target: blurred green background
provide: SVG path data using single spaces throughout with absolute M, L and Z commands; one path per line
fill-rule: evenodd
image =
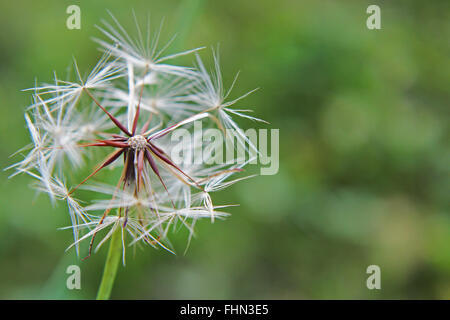
M 280 128 L 280 169 L 277 175 L 256 177 L 215 195 L 218 203 L 240 203 L 241 207 L 231 208 L 231 218 L 211 224 L 207 220 L 197 225 L 197 235 L 186 255 L 182 254 L 186 237 L 184 232 L 172 236 L 181 254 L 174 256 L 164 251 L 147 248 L 128 255 L 126 268 L 120 267 L 112 298 L 124 299 L 315 299 L 450 298 L 449 132 L 450 22 L 449 1 L 280 1 L 258 0 L 198 1 L 1 1 L 0 8 L 0 164 L 2 169 L 21 158 L 9 159 L 11 154 L 30 141 L 22 113 L 31 100 L 30 94 L 19 91 L 34 85 L 34 79 L 50 81 L 54 70 L 62 76 L 75 55 L 82 70 L 87 71 L 101 55 L 91 38 L 101 36 L 95 25 L 108 16 L 107 8 L 124 24 L 132 26 L 132 7 L 143 18 L 148 12 L 156 22 L 166 16 L 164 38 L 175 32 L 180 32 L 174 49 L 221 45 L 222 66 L 226 83 L 230 84 L 235 72 L 242 71 L 234 96 L 256 87 L 262 89 L 247 98 L 245 105 L 254 106 L 255 115 L 269 121 L 271 128 Z M 96 296 L 107 248 L 82 263 L 73 252 L 63 253 L 72 240 L 71 232 L 56 230 L 70 223 L 64 204 L 53 208 L 45 195 L 37 196 L 29 186 L 31 179 L 23 175 L 8 181 L 8 173 L 1 172 L 0 188 L 0 299 L 90 299 Z M 82 273 L 82 290 L 66 290 L 66 267 L 78 263 Z M 381 6 L 382 30 L 366 29 L 366 8 L 370 3 Z M 68 30 L 66 9 L 71 3 L 81 6 L 82 30 Z M 373 264 L 381 266 L 381 290 L 368 290 L 366 268 Z M 241 121 L 242 127 L 251 127 L 252 123 Z

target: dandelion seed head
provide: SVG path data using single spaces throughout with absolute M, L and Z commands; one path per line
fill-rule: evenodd
M 175 253 L 169 238 L 169 231 L 184 227 L 189 231 L 188 246 L 193 235 L 196 222 L 200 219 L 225 219 L 229 214 L 221 210 L 231 205 L 216 206 L 213 194 L 240 181 L 247 177 L 230 178 L 241 172 L 244 165 L 232 166 L 225 164 L 207 165 L 211 153 L 201 162 L 197 154 L 209 147 L 195 131 L 194 121 L 206 121 L 208 127 L 215 127 L 223 131 L 228 128 L 236 129 L 238 140 L 243 144 L 249 141 L 232 117 L 236 116 L 259 121 L 247 114 L 248 109 L 234 109 L 234 106 L 253 91 L 233 100 L 228 97 L 236 82 L 237 76 L 227 91 L 224 87 L 218 53 L 213 51 L 214 69 L 209 73 L 197 52 L 204 47 L 196 48 L 172 54 L 166 54 L 174 38 L 161 45 L 161 26 L 152 31 L 149 21 L 143 29 L 136 20 L 136 37 L 130 35 L 111 13 L 112 22 L 104 21 L 100 30 L 104 38 L 96 40 L 105 51 L 95 66 L 83 77 L 74 58 L 75 79 L 62 80 L 55 75 L 54 81 L 30 88 L 34 101 L 25 114 L 25 120 L 32 140 L 23 159 L 8 168 L 16 171 L 11 176 L 21 173 L 29 174 L 34 180 L 37 190 L 48 194 L 52 201 L 62 201 L 67 205 L 74 241 L 70 247 L 75 247 L 78 254 L 80 242 L 90 239 L 89 251 L 98 249 L 109 240 L 114 230 L 122 230 L 124 247 L 141 243 Z M 174 146 L 169 135 L 182 128 L 194 135 L 194 142 L 183 146 L 183 154 L 193 154 L 195 162 L 185 161 L 178 163 L 171 157 Z M 101 182 L 97 172 L 116 167 L 120 173 L 113 184 Z M 174 64 L 175 58 L 195 53 L 197 61 L 196 66 L 182 66 Z M 84 167 L 95 168 L 87 177 L 79 177 Z M 91 194 L 85 200 L 81 191 Z M 117 177 L 112 170 L 111 177 Z

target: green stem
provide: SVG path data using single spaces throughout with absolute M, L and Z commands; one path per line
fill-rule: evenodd
M 97 295 L 97 300 L 109 300 L 110 296 L 116 276 L 122 252 L 122 245 L 121 228 L 117 228 L 117 229 L 113 234 L 110 241 L 110 245 L 108 253 L 100 286 Z

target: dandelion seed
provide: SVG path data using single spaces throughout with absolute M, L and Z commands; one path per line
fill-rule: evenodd
M 241 96 L 231 101 L 226 101 L 230 94 L 236 83 L 239 73 L 235 77 L 231 85 L 226 92 L 224 88 L 220 66 L 218 53 L 213 50 L 214 66 L 214 70 L 209 73 L 203 63 L 199 55 L 196 54 L 199 73 L 198 74 L 198 80 L 195 84 L 193 89 L 194 93 L 190 95 L 190 99 L 197 104 L 206 108 L 205 112 L 209 112 L 212 118 L 221 130 L 226 134 L 226 129 L 230 129 L 235 130 L 238 136 L 238 143 L 248 151 L 247 145 L 254 150 L 258 152 L 257 148 L 252 143 L 233 119 L 232 116 L 237 116 L 256 121 L 268 123 L 266 121 L 246 114 L 247 113 L 253 111 L 249 109 L 235 109 L 231 107 L 235 104 L 257 90 L 257 88 L 252 90 Z

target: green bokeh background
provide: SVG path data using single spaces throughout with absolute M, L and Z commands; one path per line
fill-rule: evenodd
M 180 32 L 174 48 L 211 47 L 220 43 L 223 72 L 226 83 L 230 84 L 236 71 L 242 71 L 234 96 L 260 86 L 259 91 L 247 98 L 246 105 L 254 106 L 255 114 L 271 122 L 270 128 L 280 128 L 280 169 L 277 175 L 256 177 L 215 195 L 218 203 L 240 203 L 226 221 L 198 223 L 197 234 L 186 255 L 174 256 L 164 251 L 147 248 L 128 254 L 126 267 L 120 268 L 112 299 L 317 299 L 450 298 L 449 134 L 450 22 L 449 1 L 272 1 L 268 0 L 104 1 L 2 1 L 0 5 L 0 162 L 2 169 L 20 158 L 8 159 L 11 154 L 30 141 L 22 113 L 32 98 L 20 89 L 34 86 L 34 80 L 51 81 L 53 70 L 63 76 L 74 55 L 83 71 L 95 64 L 100 54 L 91 38 L 101 36 L 95 25 L 108 16 L 107 8 L 125 25 L 132 25 L 132 7 L 140 17 L 150 13 L 156 22 L 166 16 L 164 38 L 175 32 Z M 0 184 L 0 299 L 94 299 L 100 279 L 107 248 L 82 263 L 73 251 L 63 252 L 72 240 L 71 232 L 56 230 L 70 223 L 64 204 L 53 207 L 46 196 L 37 194 L 29 187 L 30 177 L 20 176 L 8 181 L 8 173 L 1 172 Z M 70 3 L 81 6 L 82 30 L 69 30 L 64 26 L 68 16 L 65 11 Z M 82 274 L 81 290 L 66 290 L 66 267 L 72 264 L 80 265 Z M 366 29 L 366 8 L 370 3 L 381 6 L 382 30 Z M 368 290 L 366 268 L 373 264 L 381 266 L 382 290 Z M 183 249 L 186 233 L 174 234 L 175 243 Z M 241 121 L 242 127 L 252 127 L 252 122 Z

